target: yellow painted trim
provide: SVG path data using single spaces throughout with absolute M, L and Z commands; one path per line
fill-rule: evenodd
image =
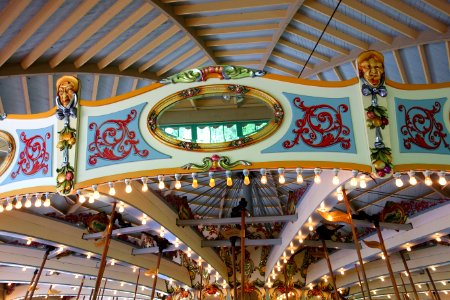
M 446 88 L 450 87 L 450 82 L 437 83 L 427 84 L 405 84 L 392 81 L 388 80 L 386 80 L 386 85 L 392 87 L 403 90 L 420 90 L 435 89 Z
M 22 119 L 26 120 L 31 119 L 37 119 L 46 118 L 51 116 L 55 114 L 56 110 L 56 107 L 54 107 L 48 111 L 34 114 L 9 114 L 7 115 L 7 119 Z
M 26 187 L 19 189 L 0 193 L 0 198 L 3 198 L 9 196 L 9 197 L 17 195 L 31 194 L 40 193 L 46 193 L 44 192 L 55 193 L 56 191 L 56 182 L 54 186 L 42 186 L 30 187 Z
M 450 165 L 440 164 L 402 164 L 400 165 L 395 165 L 394 167 L 394 171 L 396 172 L 400 172 L 413 170 L 426 171 L 424 170 L 437 171 L 444 171 L 449 172 L 450 170 Z
M 320 81 L 304 79 L 286 76 L 275 74 L 267 74 L 262 77 L 269 79 L 292 83 L 307 85 L 311 86 L 324 87 L 344 87 L 351 86 L 358 83 L 359 79 L 355 77 L 351 79 L 343 81 Z
M 154 90 L 163 86 L 165 85 L 158 82 L 154 83 L 145 87 L 114 97 L 110 98 L 108 98 L 96 101 L 84 100 L 80 100 L 80 105 L 83 106 L 93 107 L 97 106 L 101 106 L 118 102 L 125 100 L 150 91 Z

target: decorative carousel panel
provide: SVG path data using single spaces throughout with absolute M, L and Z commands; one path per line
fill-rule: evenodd
M 148 127 L 152 135 L 161 142 L 175 148 L 192 151 L 222 151 L 235 149 L 259 142 L 269 137 L 278 128 L 282 121 L 284 113 L 280 103 L 274 98 L 265 92 L 251 87 L 234 84 L 216 84 L 189 88 L 173 94 L 163 99 L 154 106 L 148 117 Z
M 17 130 L 17 134 L 19 139 L 18 159 L 15 161 L 11 172 L 2 183 L 3 184 L 38 178 L 52 177 L 53 129 L 53 125 L 42 129 L 22 130 Z
M 15 154 L 16 149 L 14 139 L 9 133 L 2 131 L 0 131 L 0 177 L 8 169 L 12 162 Z
M 282 138 L 273 145 L 266 149 L 262 150 L 262 153 L 289 152 L 337 152 L 356 153 L 356 150 L 350 109 L 349 98 L 330 98 L 309 96 L 284 93 L 288 100 L 293 112 L 292 120 L 288 131 Z
M 88 158 L 86 162 L 86 168 L 91 169 L 106 166 L 139 161 L 170 158 L 170 156 L 157 151 L 147 144 L 143 138 L 139 128 L 139 120 L 141 112 L 146 104 L 142 104 L 120 111 L 105 115 L 88 117 L 88 131 L 87 136 L 88 154 Z

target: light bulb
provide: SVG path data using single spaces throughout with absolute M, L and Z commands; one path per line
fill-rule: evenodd
M 125 208 L 124 205 L 124 204 L 121 200 L 119 207 L 119 213 L 123 213 Z
M 198 180 L 195 178 L 194 178 L 192 183 L 192 187 L 195 188 L 199 187 L 198 186 Z
M 17 209 L 21 209 L 23 205 L 22 206 L 22 201 L 21 200 L 17 200 L 15 207 Z
M 4 212 L 4 208 L 3 204 L 0 203 L 0 213 L 3 213 Z
M 115 264 L 115 260 L 113 259 L 112 258 L 110 262 L 111 266 L 114 266 Z
M 333 184 L 335 185 L 339 185 L 340 181 L 338 175 L 339 169 L 333 169 L 334 175 L 332 181 Z
M 343 269 L 340 270 L 341 275 L 344 275 L 345 274 L 345 270 Z
M 95 200 L 96 198 L 96 200 L 100 198 L 100 193 L 99 193 L 97 188 L 99 187 L 96 185 L 92 185 L 92 188 L 94 192 L 93 195 Z
M 32 241 L 32 239 L 30 238 L 28 239 L 27 240 L 26 244 L 29 245 L 31 245 Z
M 161 226 L 160 231 L 160 237 L 162 237 L 163 238 L 165 234 L 165 230 L 163 226 Z
M 441 242 L 442 241 L 440 237 L 438 237 L 440 236 L 436 237 L 436 241 L 439 242 Z
M 79 204 L 80 202 L 81 204 L 85 203 L 86 199 L 84 195 L 80 193 L 82 192 L 81 191 L 77 191 L 78 197 Z M 35 204 L 36 206 L 37 201 L 37 199 Z
M 188 246 L 187 252 L 188 253 L 186 253 L 188 258 L 190 258 L 192 254 L 192 252 L 190 248 Z
M 383 283 L 385 281 L 384 277 L 380 277 L 380 279 Z
M 422 287 L 422 285 L 421 284 L 417 284 L 417 286 L 420 290 Z
M 214 172 L 209 172 L 209 179 L 210 177 L 209 185 L 211 188 L 215 187 L 215 185 Z
M 387 294 L 389 295 L 387 295 L 388 299 L 391 299 L 391 295 Z
M 338 188 L 337 193 L 337 200 L 340 201 L 344 200 L 344 195 L 342 189 L 343 188 Z
M 278 168 L 279 180 L 278 180 L 280 184 L 284 184 L 285 183 L 284 168 Z
M 181 187 L 181 182 L 178 180 L 176 180 L 175 184 L 175 188 L 178 189 L 182 188 Z
M 408 245 L 406 249 L 408 252 L 411 252 L 411 247 Z
M 44 207 L 50 207 L 51 203 L 49 198 L 46 198 L 43 204 Z
M 179 248 L 180 244 L 180 242 L 178 238 L 176 238 L 174 243 L 175 247 L 175 248 Z
M 410 185 L 414 185 L 413 186 L 417 184 L 417 179 L 415 177 L 415 172 L 413 171 L 409 171 L 408 173 L 409 177 L 409 181 Z
M 250 184 L 250 180 L 248 176 L 245 176 L 244 179 L 244 183 L 245 185 L 249 185 Z
M 320 175 L 322 171 L 320 168 L 315 168 L 314 171 L 315 174 L 314 179 L 314 183 L 319 184 L 321 183 L 321 180 Z
M 432 181 L 430 177 L 431 172 L 429 171 L 424 171 L 424 174 L 425 178 L 424 182 L 427 186 L 431 186 L 432 185 Z
M 357 181 L 358 170 L 352 170 L 352 176 L 353 176 L 351 180 L 350 179 L 350 184 L 351 186 L 356 187 L 358 182 Z
M 86 258 L 86 259 L 90 259 L 92 255 L 91 253 L 87 253 Z
M 92 204 L 93 203 L 95 202 L 95 198 L 94 198 L 93 194 L 90 194 L 88 201 L 88 203 Z
M 311 225 L 309 225 L 308 229 L 310 230 L 308 231 L 313 231 L 314 229 L 315 228 Z
M 367 187 L 367 184 L 365 180 L 366 179 L 366 175 L 364 174 L 363 173 L 360 177 L 360 183 L 359 181 L 360 187 L 360 188 L 364 188 L 363 189 Z
M 158 175 L 158 180 L 159 182 L 158 187 L 161 191 L 162 190 L 165 188 L 164 177 L 163 175 Z
M 227 177 L 226 182 L 227 186 L 229 186 L 229 187 L 233 185 L 233 182 L 231 176 L 231 171 L 227 170 L 225 173 L 226 175 L 226 179 Z
M 141 191 L 143 192 L 147 192 L 148 190 L 148 183 L 147 185 L 148 179 L 145 177 L 141 177 L 142 185 Z
M 41 198 L 37 195 L 36 196 L 35 204 L 34 204 L 36 208 L 38 208 L 42 206 L 42 202 Z
M 32 205 L 31 201 L 29 196 L 27 194 L 25 204 L 24 206 L 27 208 L 30 208 Z
M 447 184 L 447 181 L 445 177 L 445 172 L 442 171 L 438 173 L 439 177 L 438 183 L 443 186 Z
M 13 209 L 13 205 L 12 204 L 9 200 L 9 197 L 7 197 L 7 200 L 6 211 L 11 211 Z
M 126 186 L 125 191 L 126 193 L 130 193 L 132 192 L 132 188 L 130 182 L 130 180 L 129 179 L 125 179 L 125 184 Z
M 396 173 L 393 175 L 395 179 L 395 184 L 397 187 L 401 187 L 403 186 L 403 182 L 401 178 L 401 174 L 400 173 Z

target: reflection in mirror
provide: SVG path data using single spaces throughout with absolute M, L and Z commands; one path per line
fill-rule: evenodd
M 14 156 L 15 148 L 14 140 L 13 139 L 11 135 L 3 131 L 0 131 L 0 176 L 4 173 L 11 163 Z
M 154 110 L 149 119 L 150 130 L 167 143 L 191 150 L 195 149 L 199 150 L 208 149 L 220 150 L 224 148 L 231 148 L 260 140 L 275 130 L 281 121 L 283 113 L 281 107 L 276 100 L 269 95 L 258 90 L 238 85 L 213 85 L 189 89 L 168 97 L 156 105 Z M 187 143 L 192 149 L 185 147 Z

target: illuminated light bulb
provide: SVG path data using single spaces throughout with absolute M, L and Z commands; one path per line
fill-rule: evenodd
M 138 268 L 135 266 L 133 266 L 132 269 L 133 269 L 133 273 L 137 273 L 136 272 Z
M 96 199 L 96 200 L 100 198 L 100 193 L 98 191 L 98 186 L 96 185 L 92 185 L 92 188 L 94 192 L 93 193 L 94 199 Z
M 158 175 L 158 182 L 159 180 L 158 187 L 161 191 L 162 190 L 165 188 L 164 177 L 163 175 Z
M 356 170 L 352 170 L 352 174 L 353 176 L 351 180 L 350 181 L 350 185 L 354 187 L 356 187 L 358 183 L 357 180 L 357 176 L 359 172 Z
M 116 295 L 117 294 L 117 290 L 114 290 L 113 294 Z
M 178 238 L 176 238 L 174 244 L 176 249 L 177 248 L 180 246 L 180 242 Z
M 148 178 L 146 177 L 141 177 L 142 185 L 141 191 L 143 192 L 147 192 L 148 190 Z
M 422 285 L 421 284 L 417 284 L 418 288 L 421 289 L 422 287 Z
M 285 183 L 284 168 L 278 168 L 279 180 L 278 180 L 280 184 L 284 184 Z
M 187 253 L 187 257 L 190 258 L 192 254 L 192 252 L 191 248 L 188 247 Z
M 376 296 L 377 292 L 376 290 L 375 290 L 373 290 L 373 294 L 375 294 Z
M 49 275 L 53 275 L 54 273 L 53 269 L 52 271 L 51 269 L 49 272 Z
M 337 190 L 337 200 L 340 201 L 344 200 L 344 196 L 343 192 L 342 187 L 339 187 Z
M 27 193 L 26 198 L 25 205 L 23 205 L 27 208 L 30 208 L 32 205 L 29 195 Z
M 51 203 L 49 198 L 47 197 L 44 201 L 43 206 L 46 207 L 50 207 Z
M 275 273 L 271 273 L 273 274 L 271 275 L 273 280 L 277 279 L 276 278 L 276 274 Z
M 388 299 L 391 299 L 391 295 L 387 295 Z
M 38 194 L 36 194 L 36 199 L 34 204 L 36 208 L 38 208 L 42 206 L 42 201 Z
M 198 262 L 198 266 L 201 266 L 202 264 L 202 259 L 199 255 Z
M 209 185 L 211 188 L 215 187 L 215 185 L 214 172 L 209 172 L 209 176 L 210 180 L 209 181 Z
M 226 184 L 229 188 L 230 187 L 233 185 L 233 181 L 231 176 L 232 174 L 233 173 L 229 170 L 228 169 L 225 173 L 226 177 Z
M 119 209 L 119 213 L 123 213 L 125 209 L 125 206 L 123 202 L 121 201 L 120 200 Z
M 165 228 L 162 226 L 161 225 L 160 232 L 160 237 L 162 237 L 163 238 L 165 234 Z
M 172 285 L 173 283 L 173 279 L 171 277 L 169 280 L 169 285 Z
M 76 279 L 80 277 L 79 276 L 78 274 L 75 274 L 75 277 Z
M 380 277 L 380 279 L 383 283 L 385 281 L 384 277 Z
M 425 293 L 426 296 L 429 296 L 429 294 L 427 290 Z
M 131 184 L 130 179 L 125 179 L 125 186 L 126 184 L 125 191 L 126 193 L 130 193 L 132 192 L 132 188 L 130 182 Z
M 302 184 L 304 182 L 303 175 L 302 176 L 303 169 L 301 168 L 296 168 L 296 175 L 297 173 L 296 180 L 297 184 Z
M 219 274 L 216 270 L 215 277 L 215 281 L 218 281 L 219 279 Z
M 192 186 L 193 188 L 197 188 L 198 186 L 197 173 L 192 173 L 192 179 L 193 177 Z
M 314 229 L 315 228 L 311 225 L 310 224 L 308 228 L 309 230 L 310 231 L 312 232 Z
M 344 275 L 345 274 L 345 270 L 343 269 L 340 270 L 341 275 Z
M 382 252 L 381 257 L 384 261 L 386 258 Z
M 397 187 L 401 187 L 403 186 L 403 182 L 401 178 L 401 174 L 397 172 L 397 174 L 396 172 L 393 176 L 395 179 L 395 184 Z
M 366 176 L 367 175 L 363 174 L 360 177 L 360 183 L 359 181 L 360 188 L 364 188 L 363 189 L 367 187 L 367 184 L 365 178 L 366 180 Z
M 181 176 L 180 174 L 176 174 L 174 175 L 175 177 L 175 189 L 177 189 L 177 190 L 181 188 L 181 181 L 180 183 Z
M 436 236 L 436 241 L 439 242 L 443 241 L 440 239 L 442 238 L 438 236 L 437 238 Z
M 413 186 L 417 184 L 417 179 L 415 177 L 415 172 L 411 170 L 412 171 L 410 171 L 407 173 L 409 177 L 409 184 Z
M 319 210 L 322 211 L 326 211 L 326 209 L 324 201 L 322 201 L 320 205 L 320 206 Z
M 91 258 L 92 254 L 91 253 L 87 253 L 86 258 L 89 259 Z
M 249 174 L 249 170 L 245 169 L 243 171 L 244 179 L 244 183 L 245 185 L 249 185 L 250 183 Z
M 315 174 L 314 179 L 314 183 L 319 184 L 321 183 L 321 179 L 320 175 L 322 172 L 323 171 L 319 168 L 315 168 L 314 171 Z
M 3 204 L 0 203 L 0 213 L 3 213 L 4 212 L 4 208 Z
M 447 295 L 448 295 L 448 291 L 444 291 L 444 294 Z
M 85 204 L 86 199 L 84 195 L 82 195 L 80 190 L 77 190 L 76 193 L 77 194 L 79 203 L 83 204 L 84 202 Z M 36 199 L 35 206 L 37 201 Z
M 337 168 L 333 169 L 334 175 L 332 181 L 333 185 L 339 185 L 340 181 L 338 176 L 339 170 L 340 169 L 335 169 Z
M 143 225 L 147 224 L 147 217 L 144 213 L 142 219 L 141 224 Z
M 428 186 L 431 186 L 432 185 L 432 181 L 430 177 L 431 173 L 431 172 L 427 170 L 428 171 L 424 171 L 423 173 L 425 177 L 424 183 Z
M 432 271 L 436 271 L 436 267 L 432 266 L 431 267 Z
M 26 244 L 29 245 L 31 245 L 32 241 L 32 239 L 30 238 L 28 239 L 27 240 Z
M 209 265 L 211 264 L 208 264 L 207 269 L 208 274 L 210 274 L 212 269 L 213 268 Z
M 94 194 L 90 194 L 88 201 L 88 203 L 92 203 L 91 204 L 95 202 L 95 199 L 93 195 Z
M 111 259 L 110 264 L 112 265 L 110 266 L 114 266 L 116 262 L 115 259 Z
M 445 281 L 441 281 L 441 284 L 445 286 L 447 285 L 447 282 Z
M 23 205 L 21 200 L 17 200 L 17 201 L 15 205 L 16 210 L 17 209 L 21 209 Z
M 407 245 L 406 250 L 409 252 L 411 252 L 411 248 L 410 245 Z
M 324 282 L 328 282 L 328 279 L 326 275 L 323 277 Z
M 145 289 L 144 285 L 143 287 L 142 285 L 141 290 L 144 291 Z
M 447 181 L 445 177 L 445 172 L 441 171 L 439 172 L 438 173 L 439 178 L 438 183 L 443 186 L 447 184 Z

